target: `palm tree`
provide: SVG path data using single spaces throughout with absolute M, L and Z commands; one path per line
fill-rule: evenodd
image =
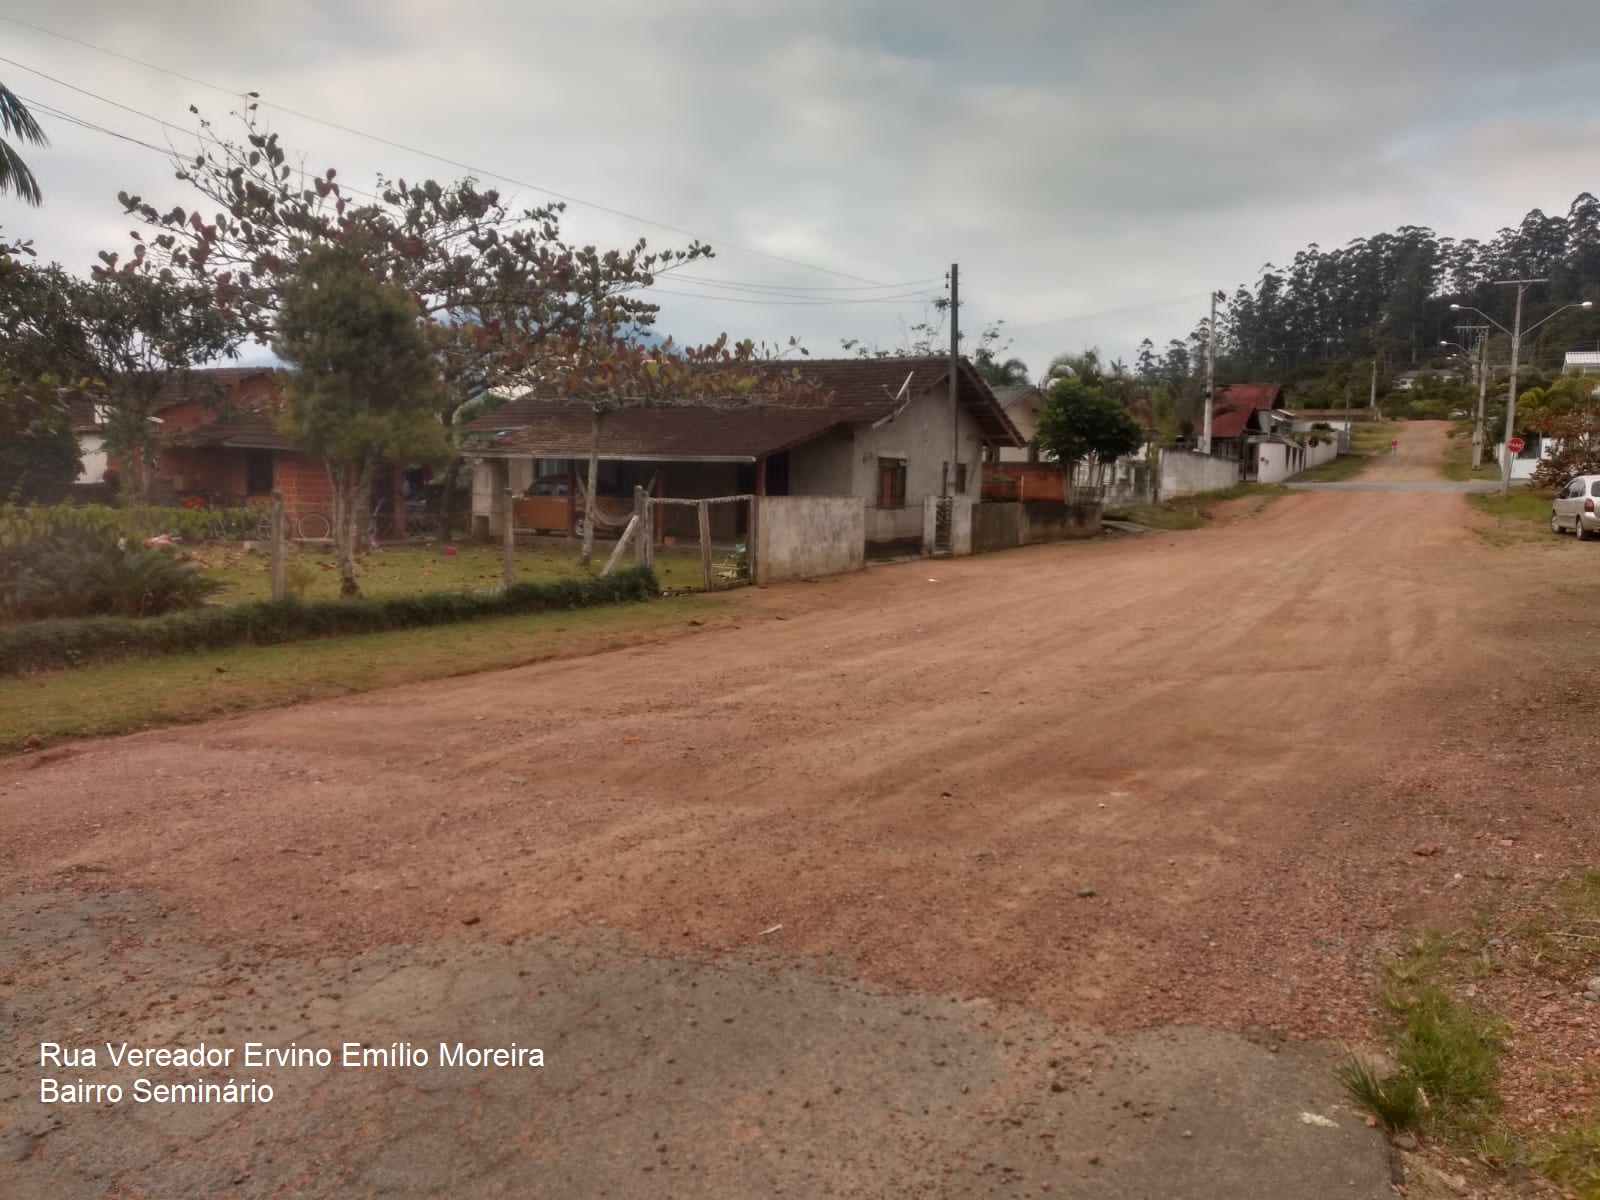
M 8 140 L 0 137 L 0 193 L 14 191 L 27 203 L 36 206 L 42 202 L 42 194 L 34 175 Z M 48 139 L 28 109 L 17 96 L 0 83 L 0 130 L 30 144 L 44 146 L 48 144 Z
M 979 373 L 991 387 L 1026 385 L 1030 381 L 1028 365 L 1019 358 L 1012 358 L 1002 361 L 980 350 L 974 363 Z

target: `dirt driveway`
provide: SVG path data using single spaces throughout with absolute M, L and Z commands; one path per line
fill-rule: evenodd
M 1508 762 L 1480 736 L 1500 706 L 1539 694 L 1560 647 L 1526 640 L 1518 614 L 1550 600 L 1546 564 L 1576 543 L 1496 550 L 1473 535 L 1465 498 L 1434 492 L 1297 493 L 1206 530 L 873 569 L 856 577 L 741 593 L 722 617 L 660 645 L 81 746 L 0 766 L 4 1060 L 0 1062 L 0 1193 L 8 1196 L 577 1195 L 1387 1196 L 1387 1152 L 1329 1083 L 1327 1042 L 1368 1035 L 1374 972 L 1410 923 L 1468 906 L 1487 869 L 1538 876 L 1593 848 L 1600 821 L 1583 788 L 1600 758 L 1593 744 Z M 98 1046 L 329 1046 L 406 1043 L 430 1053 L 429 1065 L 211 1070 L 41 1067 L 39 1042 Z M 40 1105 L 42 1076 L 130 1083 L 142 1074 L 157 1082 L 254 1078 L 275 1088 L 271 1103 Z M 439 1043 L 542 1049 L 542 1068 L 439 1066 Z M 1399 457 L 1372 474 L 1422 478 L 1442 450 L 1442 427 L 1411 426 Z M 1445 840 L 1453 853 L 1419 858 L 1414 845 Z

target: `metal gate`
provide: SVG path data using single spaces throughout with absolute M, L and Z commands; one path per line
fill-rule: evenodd
M 932 553 L 936 556 L 948 556 L 952 554 L 953 499 L 949 497 L 940 497 L 935 504 L 934 535 Z

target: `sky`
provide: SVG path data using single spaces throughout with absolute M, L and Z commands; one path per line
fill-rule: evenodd
M 226 136 L 246 90 L 261 93 L 263 116 L 299 162 L 364 189 L 378 176 L 451 180 L 470 173 L 526 207 L 568 198 L 562 229 L 570 240 L 602 246 L 711 244 L 716 256 L 659 280 L 660 330 L 687 344 L 729 335 L 836 357 L 843 338 L 894 351 L 935 314 L 950 264 L 960 264 L 961 326 L 970 335 L 999 320 L 1012 354 L 1040 375 L 1053 355 L 1094 347 L 1132 362 L 1140 339 L 1184 337 L 1204 314 L 1211 289 L 1232 290 L 1312 241 L 1328 247 L 1408 223 L 1485 239 L 1535 207 L 1562 214 L 1581 191 L 1600 192 L 1600 4 L 1587 0 L 1017 0 L 812 0 L 800 5 L 762 0 L 271 0 L 238 6 L 205 0 L 0 1 L 0 80 L 31 103 L 52 144 L 24 149 L 46 197 L 39 210 L 0 196 L 0 228 L 76 271 L 131 243 L 117 192 L 135 192 L 162 209 L 194 200 L 158 148 L 195 146 L 194 105 Z

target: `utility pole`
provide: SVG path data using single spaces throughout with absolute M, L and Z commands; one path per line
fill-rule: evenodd
M 1214 290 L 1210 297 L 1210 314 L 1207 333 L 1206 375 L 1201 443 L 1199 449 L 1202 454 L 1211 454 L 1212 444 L 1215 370 L 1216 324 L 1217 301 L 1221 293 Z
M 1495 281 L 1500 285 L 1511 285 L 1517 288 L 1515 311 L 1511 345 L 1510 378 L 1508 393 L 1504 442 L 1516 436 L 1515 413 L 1524 298 L 1527 287 L 1533 284 L 1548 282 L 1543 279 Z M 1509 495 L 1513 456 L 1508 447 L 1504 451 L 1501 494 L 1504 498 Z
M 1372 417 L 1376 419 L 1378 413 L 1377 398 L 1377 379 L 1378 363 L 1375 357 L 1371 367 L 1369 398 L 1369 405 Z
M 1473 349 L 1476 357 L 1472 361 L 1478 387 L 1478 399 L 1472 445 L 1472 471 L 1476 471 L 1481 467 L 1483 458 L 1487 379 L 1487 346 L 1489 326 L 1485 325 L 1456 326 L 1458 334 L 1472 333 L 1476 339 Z
M 959 359 L 959 295 L 958 264 L 952 264 L 950 270 L 950 336 L 949 390 L 952 413 L 952 456 L 946 476 L 945 496 L 956 495 L 956 473 L 960 455 Z

